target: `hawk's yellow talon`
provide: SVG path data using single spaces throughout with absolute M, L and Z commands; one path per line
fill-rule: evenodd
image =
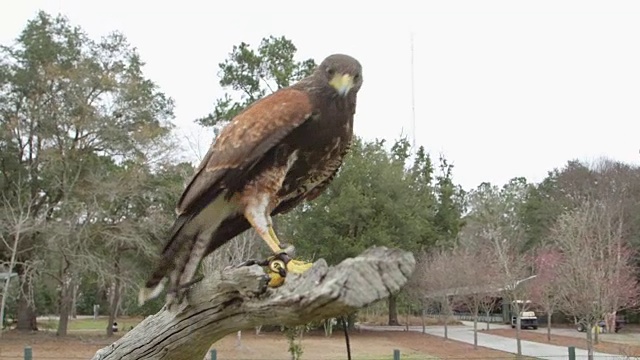
M 278 273 L 270 271 L 269 270 L 268 275 L 270 279 L 268 283 L 269 288 L 270 287 L 275 288 L 282 286 L 284 283 L 285 278 L 281 276 Z
M 298 260 L 294 260 L 292 259 L 286 266 L 288 272 L 299 274 L 301 274 L 305 272 L 310 269 L 313 265 L 313 263 L 306 262 Z
M 301 274 L 308 270 L 312 267 L 313 263 L 310 263 L 298 260 L 291 260 L 287 262 L 284 270 L 281 266 L 282 260 L 278 259 L 274 256 L 269 259 L 269 264 L 266 268 L 266 272 L 270 279 L 269 278 L 268 286 L 274 288 L 280 287 L 284 284 L 285 280 L 286 273 L 291 272 L 289 273 Z

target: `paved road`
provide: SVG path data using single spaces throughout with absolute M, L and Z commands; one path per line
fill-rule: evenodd
M 522 340 L 521 342 L 523 355 L 548 360 L 553 360 L 568 359 L 568 349 L 564 347 Z M 512 353 L 516 353 L 516 340 L 511 338 L 478 332 L 478 345 L 493 349 Z M 449 326 L 448 335 L 450 339 L 473 344 L 473 331 L 472 327 L 463 325 L 464 326 Z M 359 325 L 359 327 L 365 330 L 403 331 L 407 328 L 403 326 L 375 326 Z M 630 359 L 627 357 L 618 355 L 602 353 L 595 353 L 593 357 L 597 360 Z M 443 337 L 443 326 L 429 326 L 425 328 L 428 334 Z M 576 359 L 587 359 L 587 350 L 576 349 Z M 411 326 L 408 330 L 413 331 L 422 332 L 422 326 Z

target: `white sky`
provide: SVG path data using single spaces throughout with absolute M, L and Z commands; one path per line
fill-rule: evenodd
M 40 8 L 52 14 L 61 12 L 95 38 L 116 29 L 124 33 L 146 62 L 145 73 L 176 101 L 176 123 L 182 133 L 199 139 L 201 156 L 211 140 L 211 134 L 192 122 L 212 110 L 214 99 L 223 94 L 217 80 L 218 63 L 224 60 L 234 45 L 242 41 L 257 45 L 263 37 L 285 35 L 298 47 L 300 58 L 314 57 L 318 62 L 331 53 L 342 52 L 358 57 L 364 67 L 364 84 L 359 96 L 355 130 L 360 137 L 396 139 L 401 133 L 412 134 L 410 51 L 410 33 L 414 33 L 415 61 L 416 143 L 427 148 L 436 160 L 441 152 L 455 165 L 454 180 L 468 189 L 485 180 L 500 184 L 515 176 L 524 176 L 531 181 L 539 181 L 552 169 L 573 158 L 588 159 L 604 155 L 624 162 L 640 163 L 638 120 L 640 113 L 640 1 L 604 1 L 479 1 L 416 1 L 396 0 L 377 7 L 365 1 L 252 1 L 33 0 L 0 0 L 0 43 L 9 45 Z M 195 151 L 187 154 L 195 160 Z

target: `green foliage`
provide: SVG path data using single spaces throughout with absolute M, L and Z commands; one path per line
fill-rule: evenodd
M 173 100 L 160 91 L 156 84 L 143 75 L 144 62 L 122 34 L 114 32 L 98 40 L 91 39 L 81 28 L 71 25 L 66 18 L 41 12 L 30 20 L 13 45 L 0 47 L 0 190 L 3 195 L 0 211 L 4 214 L 20 214 L 30 220 L 19 241 L 19 269 L 30 269 L 35 276 L 31 282 L 36 288 L 35 306 L 51 313 L 67 307 L 73 283 L 86 277 L 94 280 L 85 287 L 109 288 L 119 280 L 122 287 L 132 287 L 144 263 L 151 259 L 173 214 L 173 205 L 188 166 L 175 164 L 170 152 L 175 148 L 172 136 Z M 19 225 L 12 216 L 1 216 L 0 233 L 10 233 Z M 11 256 L 3 246 L 0 252 L 0 262 Z M 18 302 L 31 301 L 21 294 Z M 86 288 L 87 294 L 96 293 Z
M 291 355 L 291 360 L 300 360 L 304 352 L 302 345 L 302 338 L 305 332 L 309 331 L 310 327 L 307 323 L 307 325 L 293 326 L 284 326 L 280 329 L 283 331 L 288 342 L 288 351 Z
M 441 174 L 436 177 L 437 184 L 436 188 L 437 204 L 437 208 L 434 219 L 434 224 L 436 227 L 438 235 L 437 244 L 439 247 L 450 248 L 454 245 L 459 231 L 463 225 L 461 215 L 464 210 L 464 206 L 465 192 L 460 186 L 456 186 L 453 181 L 453 165 L 448 163 L 446 159 L 441 156 L 439 166 Z
M 428 171 L 429 161 L 423 160 L 424 164 L 416 167 L 416 171 L 405 166 L 408 154 L 402 139 L 392 146 L 392 151 L 385 150 L 384 141 L 377 141 L 368 143 L 356 138 L 340 172 L 324 194 L 312 202 L 297 208 L 288 216 L 286 229 L 288 236 L 292 238 L 300 253 L 308 256 L 321 257 L 332 263 L 337 263 L 347 257 L 355 256 L 372 245 L 398 246 L 407 249 L 418 249 L 422 246 L 429 246 L 434 244 L 437 238 L 433 223 L 436 210 L 436 203 L 431 185 L 423 182 L 432 178 Z M 411 189 L 423 189 L 417 193 Z
M 213 112 L 206 117 L 196 120 L 197 123 L 218 129 L 231 119 L 252 102 L 278 89 L 283 88 L 304 77 L 310 75 L 316 65 L 313 59 L 308 59 L 301 61 L 296 61 L 295 56 L 297 49 L 292 41 L 283 36 L 278 37 L 271 36 L 263 39 L 256 50 L 252 49 L 250 45 L 244 42 L 234 47 L 226 60 L 218 65 L 220 69 L 220 79 L 219 84 L 228 91 L 223 98 L 216 100 Z

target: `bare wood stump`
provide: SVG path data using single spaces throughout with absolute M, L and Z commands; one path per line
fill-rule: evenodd
M 179 360 L 203 359 L 213 343 L 231 333 L 261 325 L 286 325 L 293 326 L 337 316 L 350 312 L 387 297 L 396 292 L 408 281 L 415 267 L 415 260 L 411 252 L 374 246 L 357 257 L 347 259 L 335 266 L 329 268 L 323 259 L 316 261 L 311 269 L 301 275 L 289 275 L 284 285 L 276 289 L 268 288 L 266 275 L 260 266 L 228 268 L 217 274 L 212 274 L 192 287 L 187 299 L 172 312 L 164 308 L 154 315 L 148 317 L 116 342 L 96 352 L 92 360 L 130 359 Z

